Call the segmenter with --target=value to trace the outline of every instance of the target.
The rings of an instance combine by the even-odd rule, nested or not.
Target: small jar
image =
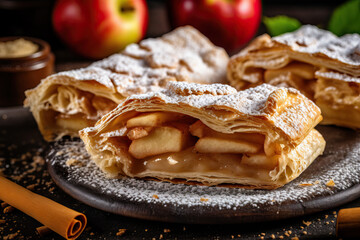
[[[54,72],[54,56],[51,51],[49,44],[42,40],[28,37],[0,37],[0,42],[7,42],[16,40],[21,38],[38,45],[38,50],[32,54],[22,57],[12,58],[14,57],[0,57],[0,107],[18,106],[23,104],[25,98],[24,91],[36,87],[42,79]]]

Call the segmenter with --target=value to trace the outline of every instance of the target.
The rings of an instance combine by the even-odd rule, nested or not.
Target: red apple
[[[126,46],[131,43],[137,42],[143,38],[147,29],[148,19],[148,12],[145,0],[58,0],[53,11],[53,25],[55,30],[62,40],[72,48],[76,52],[83,56],[95,59],[103,58],[121,50]]]
[[[173,27],[176,27],[184,25],[192,25],[205,35],[215,44],[224,48],[229,52],[237,50],[251,39],[257,31],[261,18],[261,0],[171,0],[168,5],[169,13],[169,17]]]

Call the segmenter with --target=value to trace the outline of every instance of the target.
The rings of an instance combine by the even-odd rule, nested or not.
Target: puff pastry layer
[[[26,92],[25,106],[29,106],[38,124],[40,130],[46,140],[50,141],[65,135],[77,136],[80,129],[94,124],[102,115],[115,107],[127,97],[133,94],[144,93],[150,91],[158,91],[169,81],[183,81],[205,83],[226,82],[226,65],[228,61],[228,55],[223,49],[215,46],[204,36],[194,28],[187,26],[177,29],[159,38],[142,40],[139,44],[131,44],[124,51],[92,64],[89,67],[77,70],[63,72],[50,76],[42,81],[36,88]]]
[[[230,86],[221,84],[203,85],[192,83],[170,82],[167,89],[159,92],[132,96],[98,121],[95,126],[80,131],[80,136],[92,158],[102,171],[112,178],[123,175],[131,177],[156,179],[175,182],[198,183],[207,185],[230,184],[243,187],[265,189],[277,188],[294,179],[311,164],[314,159],[323,152],[325,145],[323,137],[314,128],[322,119],[319,108],[311,101],[294,89],[280,88],[265,84],[243,91],[238,92]]]
[[[294,32],[271,38],[266,34],[257,38],[246,48],[231,58],[228,67],[228,79],[231,85],[240,90],[266,83],[278,86],[294,87],[313,100],[321,108],[324,119],[323,124],[333,124],[355,128],[360,128],[360,34],[345,35],[339,38],[327,31],[318,29],[314,26],[307,25]]]

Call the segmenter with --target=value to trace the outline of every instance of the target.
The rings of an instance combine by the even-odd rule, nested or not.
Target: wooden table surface
[[[295,237],[302,239],[337,239],[335,235],[335,225],[338,208],[332,209],[308,216],[273,222],[267,222],[254,224],[218,225],[194,225],[169,223],[140,220],[107,213],[88,206],[68,196],[53,183],[46,169],[43,159],[47,145],[42,139],[34,121],[29,113],[18,108],[0,109],[0,173],[23,186],[76,210],[85,213],[89,221],[86,229],[79,239],[241,239],[291,239]],[[286,1],[276,1],[264,0],[263,16],[273,16],[279,14],[284,14],[298,18],[304,23],[319,24],[325,27],[332,10],[342,1],[303,1],[299,4],[291,4]],[[6,222],[0,225],[0,239],[41,239],[63,239],[55,233],[40,237],[34,229],[42,225],[16,209],[9,213],[4,213],[4,207],[0,207],[0,218]],[[166,17],[163,1],[149,1],[150,14],[151,17],[147,37],[158,36],[170,30]],[[72,53],[57,42],[53,47],[56,58],[56,71],[62,71],[86,66],[92,62],[82,58]],[[360,206],[360,199],[358,199],[340,208]],[[117,236],[119,229],[126,229],[125,235]],[[265,29],[261,25],[258,34],[264,33]]]

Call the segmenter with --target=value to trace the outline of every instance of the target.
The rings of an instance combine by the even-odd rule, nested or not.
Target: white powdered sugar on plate
[[[115,199],[120,199],[137,204],[150,205],[159,204],[165,208],[171,206],[177,209],[183,209],[195,207],[200,215],[211,209],[230,211],[235,215],[245,209],[260,213],[268,206],[273,206],[279,209],[286,204],[301,203],[324,197],[328,197],[344,191],[360,183],[360,133],[353,130],[342,128],[321,126],[317,129],[323,134],[327,142],[327,146],[324,154],[314,161],[311,166],[296,179],[283,187],[273,190],[253,190],[237,188],[199,186],[127,178],[109,179],[104,175],[90,159],[84,148],[83,143],[77,140],[70,140],[54,144],[48,156],[49,168],[54,168],[61,172],[65,181],[75,186],[84,186],[92,191],[99,193],[98,197],[109,196]],[[68,164],[70,159],[72,164]]]

